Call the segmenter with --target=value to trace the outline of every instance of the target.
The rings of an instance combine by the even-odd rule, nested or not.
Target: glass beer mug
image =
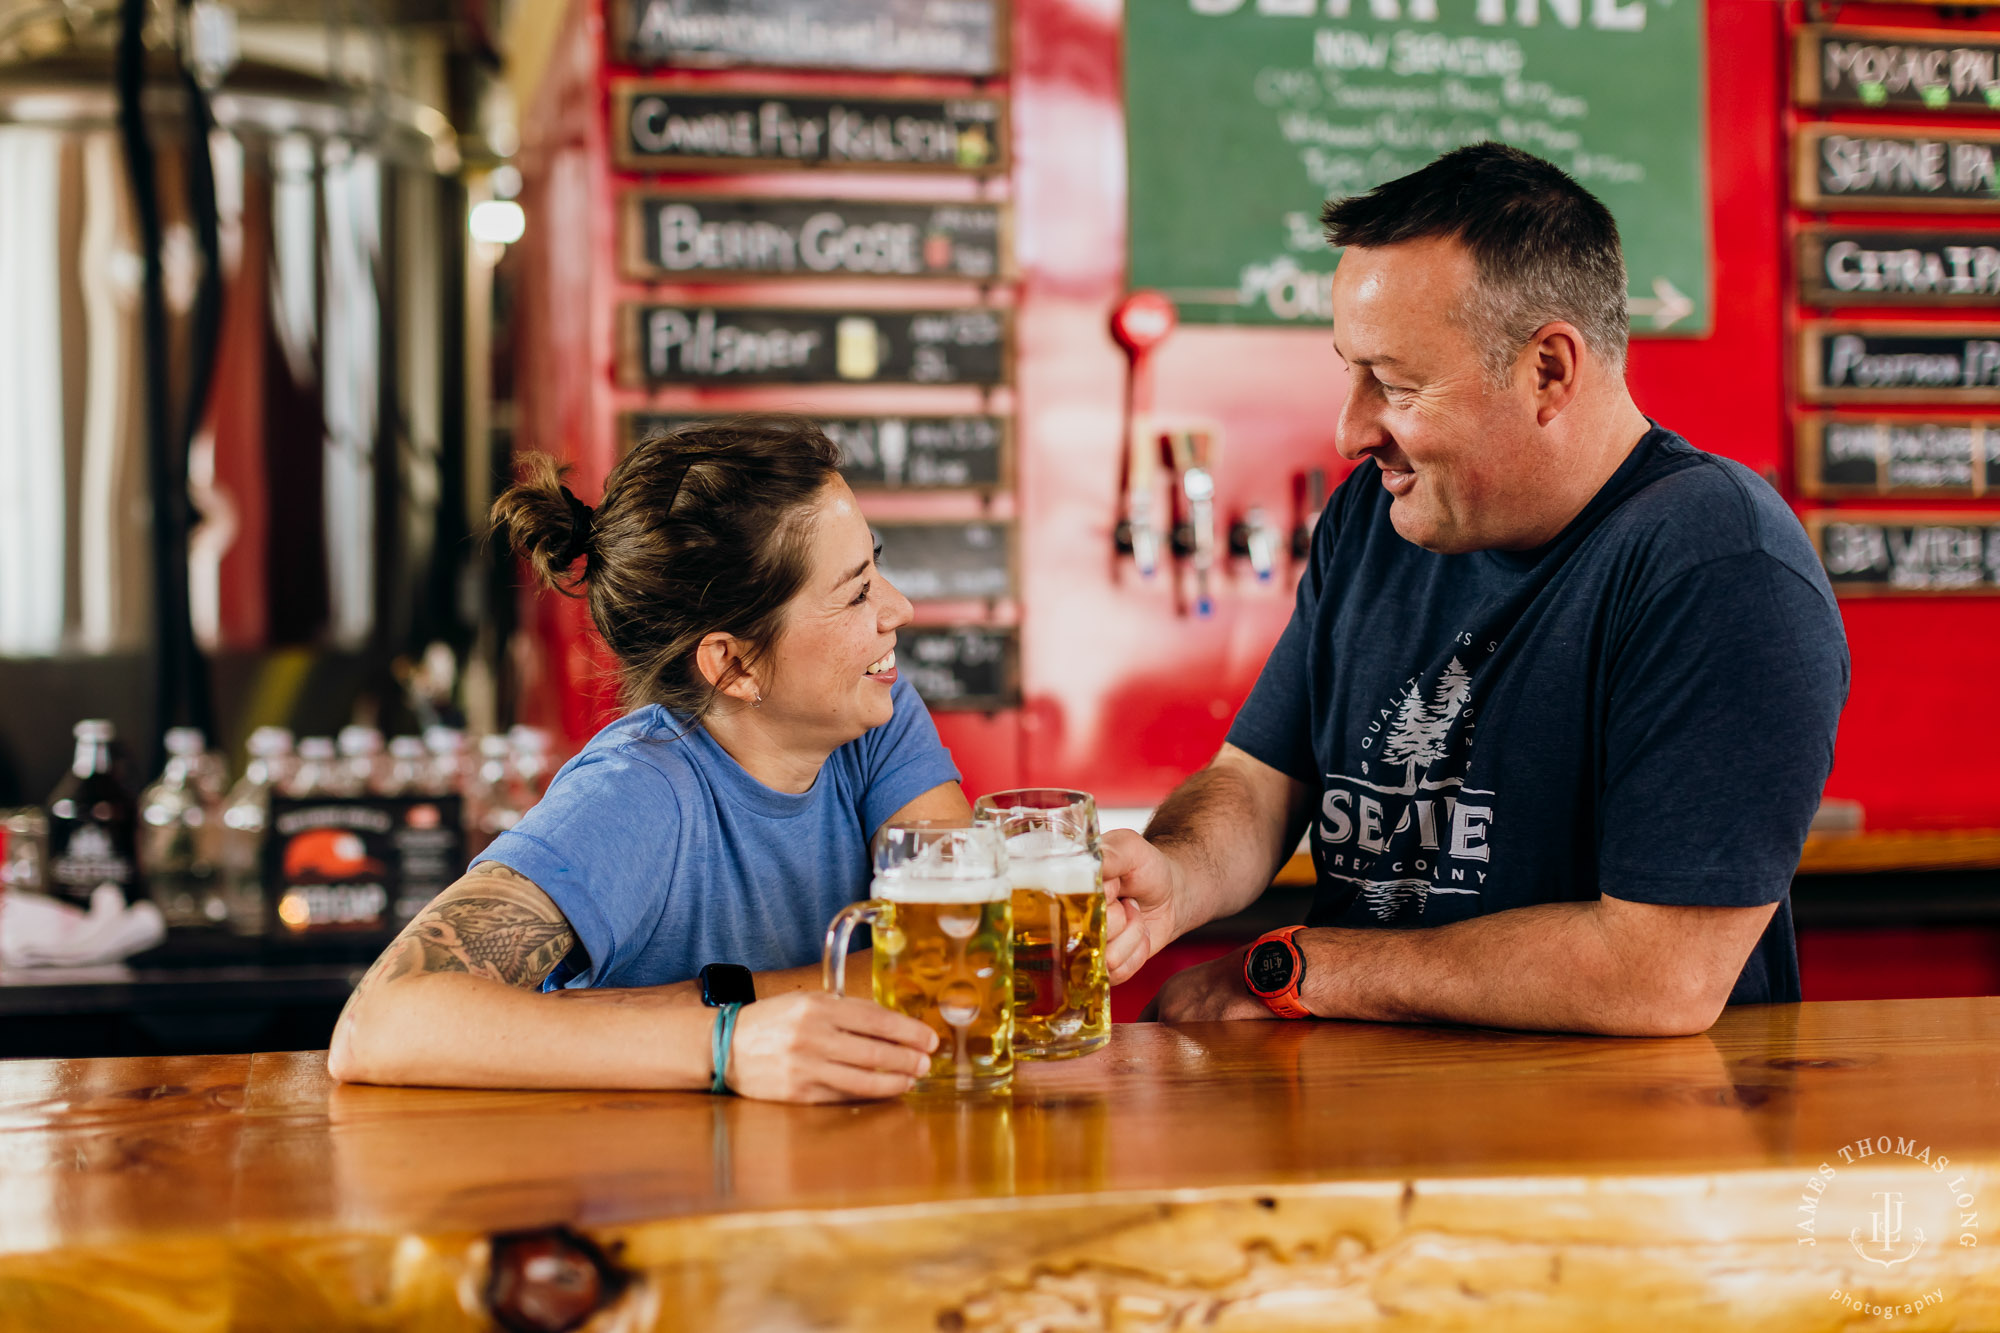
[[[1106,908],[1096,807],[1089,793],[1059,789],[1019,789],[983,795],[974,805],[975,823],[997,829],[1005,839],[1014,932],[1015,1053],[1022,1059],[1067,1059],[1103,1047],[1110,1035],[1109,987],[1105,961]]]
[[[890,824],[877,835],[870,900],[847,906],[829,924],[823,953],[824,984],[833,994],[844,994],[845,963],[854,926],[864,920],[873,926],[872,986],[875,1002],[928,1024],[941,1038],[928,1075],[919,1081],[917,1090],[985,1091],[1007,1087],[1013,1073],[1014,990],[1010,894],[1005,847],[995,829]]]

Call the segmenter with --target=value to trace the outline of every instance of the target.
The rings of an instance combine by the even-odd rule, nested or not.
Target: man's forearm
[[[1315,1016],[1390,1022],[1446,1022],[1505,1028],[1633,1035],[1682,1035],[1705,1030],[1718,1014],[1728,989],[1717,985],[1727,958],[1704,970],[1671,953],[1621,940],[1605,929],[1603,900],[1597,902],[1544,904],[1514,909],[1435,928],[1415,930],[1314,929],[1298,936],[1307,965],[1302,995]]]
[[[1177,935],[1211,920],[1243,910],[1261,895],[1290,854],[1296,835],[1287,840],[1290,811],[1273,808],[1271,792],[1258,793],[1250,780],[1219,759],[1184,782],[1156,809],[1144,836],[1175,863],[1181,878],[1175,898]]]

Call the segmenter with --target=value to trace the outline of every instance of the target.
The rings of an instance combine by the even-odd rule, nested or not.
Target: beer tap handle
[[[1206,431],[1182,430],[1173,432],[1168,436],[1175,466],[1179,474],[1184,517],[1175,534],[1175,552],[1189,560],[1195,583],[1195,615],[1205,618],[1213,612],[1210,582],[1215,559],[1214,482],[1210,468],[1211,438]]]
[[[1243,519],[1232,525],[1229,541],[1230,552],[1234,556],[1248,560],[1258,581],[1269,582],[1274,575],[1280,532],[1270,522],[1263,506],[1252,506]]]
[[[1119,552],[1131,555],[1139,575],[1149,579],[1157,570],[1165,537],[1163,517],[1156,494],[1160,442],[1152,426],[1153,386],[1151,355],[1177,325],[1177,315],[1172,302],[1161,293],[1143,290],[1131,293],[1113,314],[1111,332],[1130,357],[1126,410],[1127,450],[1123,517],[1115,528],[1114,541]]]
[[[1195,611],[1197,616],[1205,618],[1212,613],[1213,603],[1210,593],[1210,576],[1214,561],[1213,479],[1206,467],[1189,467],[1182,472],[1182,490],[1188,506],[1188,520],[1190,527],[1190,556],[1196,583]]]
[[[1295,560],[1303,560],[1309,552],[1313,534],[1327,499],[1325,470],[1321,468],[1313,468],[1306,473],[1304,479],[1304,497],[1300,522],[1292,532],[1292,555]]]

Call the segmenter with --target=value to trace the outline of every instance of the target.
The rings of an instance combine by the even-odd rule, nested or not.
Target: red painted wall
[[[1853,663],[1853,685],[1842,723],[1830,795],[1861,801],[1869,828],[2000,827],[2000,766],[1994,753],[2000,732],[1982,664],[2000,652],[2000,598],[1931,599],[1906,597],[1850,600],[1843,605]],[[1834,16],[1841,26],[2000,31],[2000,13],[1941,19],[1936,9],[1884,4],[1846,4]],[[1871,310],[1801,310],[1790,299],[1791,256],[1779,246],[1786,279],[1784,309],[1794,318],[1832,316],[1934,322],[1992,319],[1992,309],[1904,313],[1878,306]],[[1795,122],[1832,121],[1992,128],[1992,122],[1877,112],[1792,113]],[[1841,214],[1842,221],[1898,226],[1936,224],[1929,215]],[[1783,207],[1785,178],[1782,161],[1772,186],[1781,208],[1798,225],[1825,217]],[[1924,502],[1888,504],[1852,500],[1828,503],[1826,508],[1925,508]],[[1957,501],[1928,507],[1962,509],[1991,507],[1991,501]],[[1787,31],[1803,20],[1802,6],[1787,6]],[[1788,378],[1798,374],[1788,343],[1785,368]],[[1982,226],[1981,219],[1951,218],[1951,225]],[[1777,58],[1781,68],[1790,60],[1788,50]]]
[[[623,284],[613,267],[616,184],[604,147],[609,82],[597,5],[579,0],[537,105],[526,115],[529,234],[508,262],[521,266],[519,443],[576,460],[579,493],[593,497],[615,455],[615,411],[637,405],[684,408],[835,404],[845,410],[978,410],[979,395],[887,389],[636,393],[612,388],[614,305],[621,296],[705,293],[710,299],[1015,301],[1018,306],[1017,387],[992,399],[1019,417],[1018,491],[989,511],[1021,522],[1022,598],[994,615],[1022,626],[1025,706],[1017,713],[939,717],[973,792],[1023,780],[1089,787],[1108,805],[1149,805],[1213,752],[1288,615],[1293,569],[1262,585],[1228,561],[1210,621],[1180,614],[1168,575],[1141,583],[1111,549],[1119,502],[1126,359],[1108,335],[1108,317],[1124,290],[1124,184],[1118,5],[1112,0],[1014,0],[1014,71],[1001,84],[1013,99],[1015,166],[1011,180],[989,183],[802,174],[683,181],[703,188],[1012,198],[1021,278],[1016,292],[932,287],[921,297],[869,284],[682,288]],[[1714,331],[1701,339],[1634,338],[1630,380],[1642,408],[1697,443],[1763,471],[1790,492],[1790,348],[1787,33],[1801,15],[1769,0],[1708,0]],[[1870,828],[2000,825],[1992,714],[1978,664],[2000,654],[2000,600],[1881,600],[1845,604],[1855,675],[1830,794],[1863,802]],[[1254,503],[1291,526],[1299,474],[1316,465],[1339,477],[1330,424],[1344,383],[1323,329],[1181,328],[1158,356],[1156,408],[1163,417],[1212,421],[1220,430],[1218,514],[1224,526]],[[580,742],[611,710],[602,664],[583,641],[581,607],[544,597],[525,610],[547,650],[529,665],[528,711]],[[1842,9],[1842,23],[1935,24],[1932,10],[1855,3]],[[870,505],[876,513],[978,514],[977,500],[903,497]],[[723,82],[840,86],[838,77],[721,72],[702,76]],[[971,86],[947,79],[867,80],[939,92]]]

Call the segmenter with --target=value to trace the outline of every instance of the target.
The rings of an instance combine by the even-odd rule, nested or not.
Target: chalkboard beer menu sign
[[[1123,5],[1130,286],[1164,291],[1184,322],[1286,324],[1330,321],[1330,284],[1337,257],[1326,245],[1316,218],[1323,200],[1357,194],[1417,170],[1448,149],[1483,140],[1504,141],[1551,160],[1604,202],[1616,219],[1624,247],[1634,331],[1700,335],[1711,322],[1705,4],[1690,0],[1131,0]]]
[[[1809,323],[1801,328],[1803,395],[1809,399],[1835,402],[2000,403],[2000,326],[1965,324],[1879,324]]]
[[[874,383],[996,385],[1008,380],[1008,317],[1005,311],[982,307],[909,311],[660,305],[630,301],[620,309],[619,381],[631,388],[662,384]]]
[[[1795,96],[1799,106],[1874,107],[1903,111],[1973,114],[2000,112],[2000,38],[1984,33],[1957,33],[1946,30],[1853,29],[1806,26],[1796,35]]]
[[[2000,419],[1924,416],[1813,415],[1798,422],[1800,488],[1806,495],[1823,496],[1904,494],[1913,496],[1968,497],[1985,495],[1992,480],[2000,477]]]
[[[963,74],[977,78],[1000,72],[1006,63],[1006,0],[799,0],[611,0],[612,58],[636,64],[681,64],[687,66],[759,64],[816,70],[877,70],[915,74]]]
[[[1996,155],[2000,155],[2000,132],[1959,130],[1935,133],[1891,127],[1813,125],[1800,128],[1795,140],[1797,202],[1805,207],[1883,210],[2000,211],[2000,184],[1996,184]]]
[[[1010,484],[1009,420],[997,415],[959,415],[955,416],[861,416],[817,418],[818,423],[841,450],[843,476],[855,490],[998,489]],[[625,449],[655,431],[668,430],[703,419],[696,416],[635,412],[625,414]]]
[[[1835,592],[1843,596],[1921,593],[1989,595],[2000,592],[2000,517],[1993,514],[1894,513],[1829,511],[1807,515],[1807,526]]]
[[[920,98],[867,94],[852,96],[720,90],[708,86],[622,80],[613,87],[611,136],[616,164],[630,170],[784,169],[805,167],[991,173],[1007,169],[1006,105],[997,97]]]
[[[728,198],[635,190],[624,197],[621,253],[625,275],[638,280],[732,276],[851,276],[909,278],[952,278],[984,282],[1005,276],[1006,211],[1003,205],[984,203]]]
[[[898,631],[897,668],[933,711],[992,711],[1018,705],[1018,633],[1010,628],[976,626],[956,627],[911,626]]]
[[[612,0],[610,24],[613,58],[643,65],[758,65],[988,76],[1004,65],[1005,0],[706,0]]]
[[[2000,301],[2000,232],[1888,230],[1840,227],[1808,227],[1798,237],[1801,301],[1818,305],[1885,303],[1908,306],[1990,304]]]
[[[883,549],[877,565],[885,577],[913,602],[978,601],[1013,597],[1015,582],[1012,524],[978,520],[974,521],[916,521],[876,522],[871,524]]]

